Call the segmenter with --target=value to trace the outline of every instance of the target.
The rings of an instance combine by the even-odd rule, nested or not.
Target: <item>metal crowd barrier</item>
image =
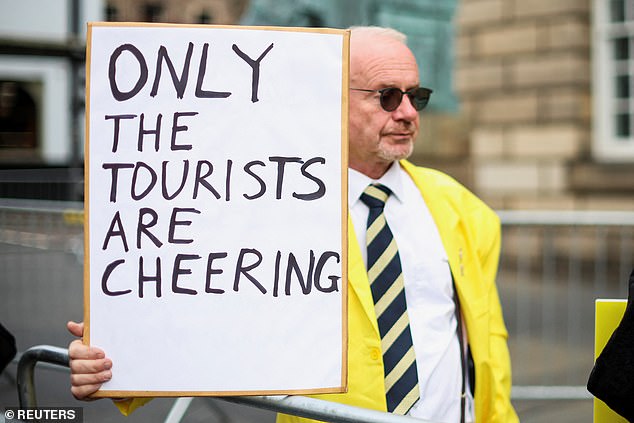
[[[634,211],[562,211],[530,210],[516,211],[506,210],[497,212],[502,222],[503,244],[497,283],[509,332],[509,346],[513,363],[513,384],[512,399],[517,400],[575,399],[586,400],[592,398],[585,385],[593,364],[594,302],[597,298],[627,298],[627,278],[634,265]]]
[[[513,400],[584,399],[592,398],[583,385],[592,366],[593,304],[595,298],[626,298],[626,280],[634,262],[634,212],[592,211],[498,211],[503,227],[502,253],[498,283],[508,329],[514,380],[512,395]],[[69,310],[81,318],[81,269],[83,258],[82,203],[19,201],[1,200],[0,205],[0,266],[3,270],[0,285],[14,300],[5,305],[4,315],[6,320],[22,331],[22,345],[33,345],[41,342],[55,344],[58,340],[47,332],[28,331],[19,326],[26,320],[19,318],[21,309],[30,308],[29,322],[43,328],[50,322],[70,319]],[[288,406],[302,400],[298,397],[265,397],[267,402]],[[260,401],[259,397],[239,397],[238,402]],[[65,296],[51,295],[51,287]],[[35,361],[52,362],[47,354],[44,359]],[[57,331],[66,334],[62,327]]]
[[[336,423],[433,423],[428,421],[357,407],[301,396],[237,396],[233,397],[217,397],[215,398],[234,403],[297,416]],[[65,367],[69,366],[68,349],[45,345],[31,347],[23,353],[18,361],[17,380],[18,395],[20,407],[24,408],[37,406],[37,400],[34,380],[35,368],[39,361]],[[184,414],[189,404],[188,398],[180,398],[175,403],[165,423],[177,423]]]

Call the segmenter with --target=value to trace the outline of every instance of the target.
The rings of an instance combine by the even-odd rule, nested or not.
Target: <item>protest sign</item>
[[[347,135],[348,31],[326,29],[225,27],[194,25],[90,23],[87,54],[85,341],[103,349],[113,362],[113,377],[97,394],[103,396],[169,396],[339,392],[345,389],[346,355]]]

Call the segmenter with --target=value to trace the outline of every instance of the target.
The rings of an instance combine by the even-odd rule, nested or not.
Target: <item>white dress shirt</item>
[[[385,205],[385,216],[398,246],[403,272],[407,307],[416,358],[421,399],[408,411],[410,416],[438,422],[460,422],[460,398],[463,368],[460,359],[460,346],[457,335],[457,323],[451,274],[446,253],[436,226],[420,192],[410,177],[396,162],[379,180],[374,180],[354,170],[349,168],[349,209],[357,238],[367,269],[366,230],[369,209],[359,198],[369,183],[378,182],[388,187],[392,192]],[[472,423],[474,414],[472,396],[467,394],[466,421]]]

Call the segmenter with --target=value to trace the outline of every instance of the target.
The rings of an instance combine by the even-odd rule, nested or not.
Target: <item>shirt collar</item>
[[[395,161],[384,175],[377,180],[371,178],[351,168],[348,169],[348,197],[349,207],[353,207],[356,202],[360,200],[360,196],[368,185],[372,183],[379,183],[384,185],[391,190],[394,198],[401,202],[404,200],[404,188],[402,178],[407,176],[405,172],[398,163]]]

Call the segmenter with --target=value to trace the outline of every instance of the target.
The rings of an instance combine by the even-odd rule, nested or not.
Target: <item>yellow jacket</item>
[[[475,393],[476,421],[490,423],[519,421],[510,401],[511,377],[510,360],[507,345],[507,335],[495,282],[500,248],[500,226],[498,217],[485,204],[452,178],[438,171],[417,167],[404,160],[402,165],[418,186],[439,230],[450,264],[459,297],[475,367],[476,382]],[[327,394],[314,396],[323,399],[378,410],[386,410],[382,356],[374,305],[365,268],[352,225],[348,225],[348,277],[349,281],[348,300],[348,391],[344,394]],[[145,403],[148,399],[135,399],[117,404],[124,414]],[[308,423],[312,420],[280,414],[277,419],[278,423]]]
[[[449,176],[435,170],[417,167],[404,160],[402,165],[418,186],[439,230],[453,273],[475,366],[475,402],[476,422],[494,423],[519,421],[510,401],[511,379],[510,359],[507,344],[507,335],[495,281],[498,263],[500,244],[500,222],[494,212],[465,188]],[[314,396],[323,399],[378,410],[386,410],[383,368],[380,338],[366,271],[352,225],[348,226],[348,281],[348,391],[344,394],[328,394]],[[286,415],[278,415],[277,423],[306,423],[312,420]]]

